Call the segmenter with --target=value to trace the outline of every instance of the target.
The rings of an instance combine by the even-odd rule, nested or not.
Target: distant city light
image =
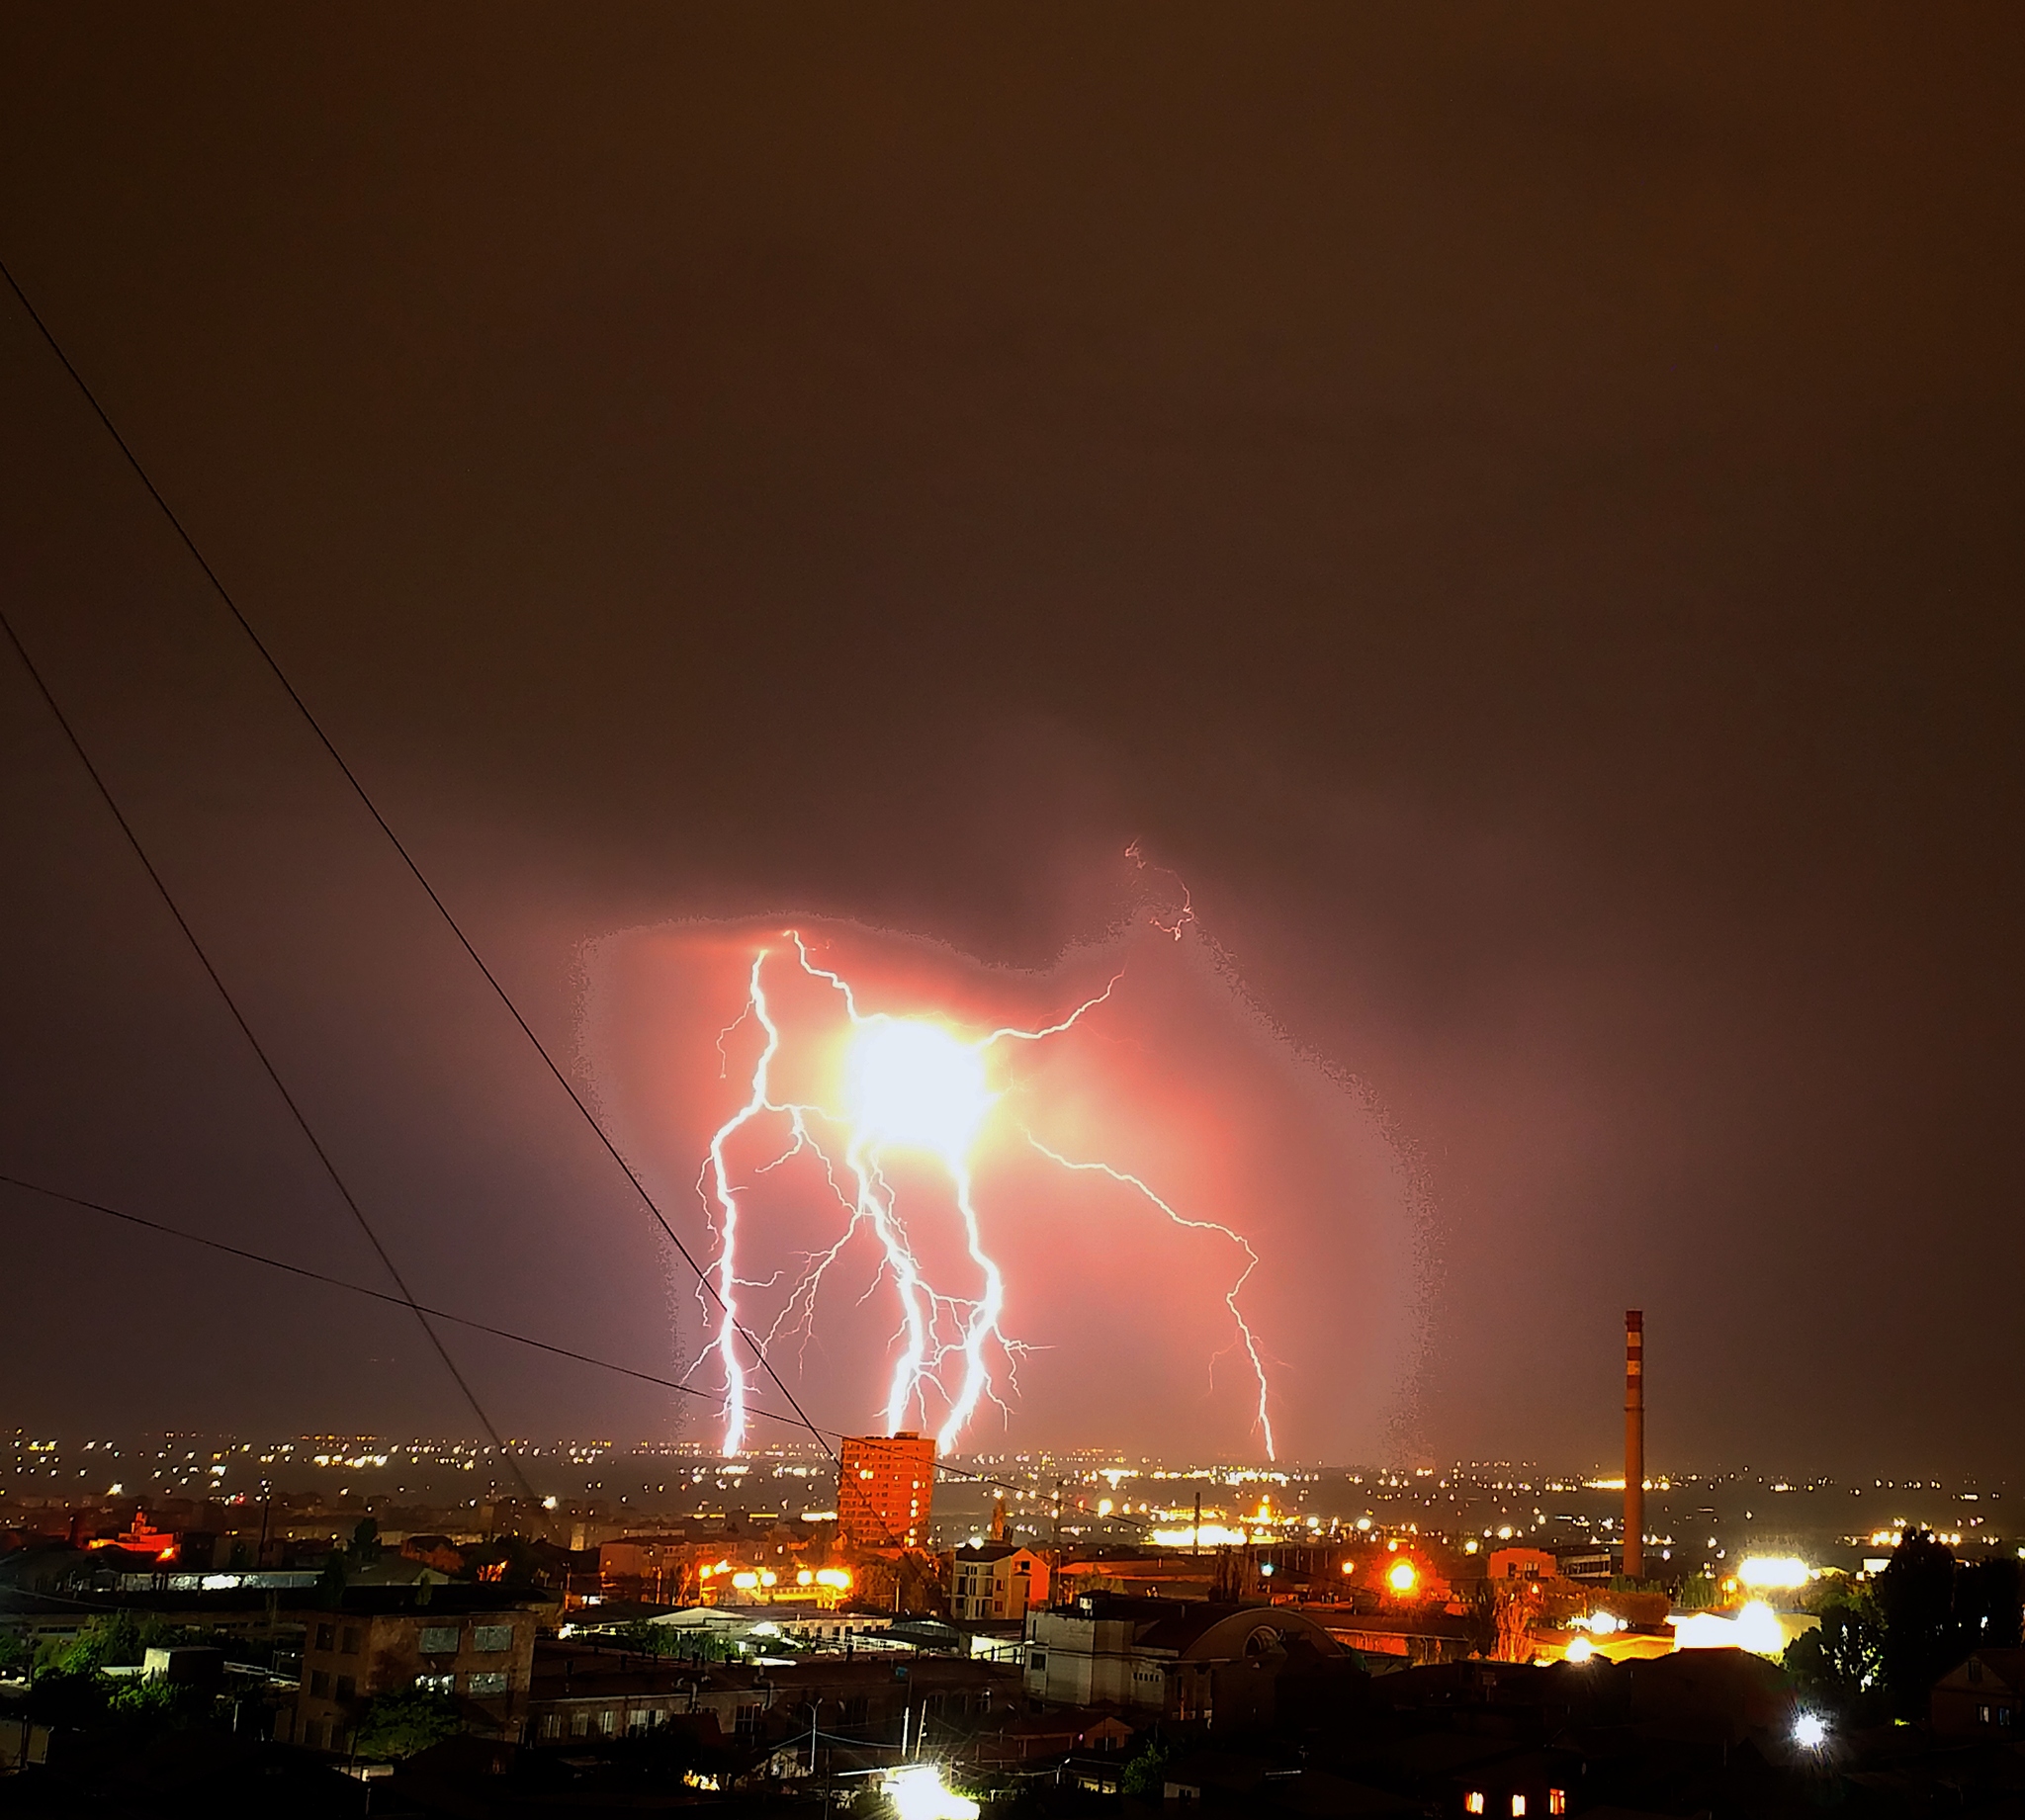
[[[1797,1557],[1750,1556],[1739,1565],[1736,1576],[1741,1585],[1751,1590],[1790,1590],[1805,1587],[1812,1576],[1807,1564]]]
[[[1241,1546],[1253,1539],[1248,1531],[1221,1524],[1204,1522],[1198,1530],[1190,1526],[1153,1529],[1151,1539],[1156,1545],[1169,1547],[1213,1546]]]

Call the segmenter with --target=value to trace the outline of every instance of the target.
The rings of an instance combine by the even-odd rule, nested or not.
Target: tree
[[[142,1739],[170,1731],[182,1731],[202,1723],[212,1716],[215,1700],[208,1689],[192,1684],[178,1684],[161,1677],[145,1678],[125,1678],[113,1684],[106,1697],[106,1713],[133,1739]]]
[[[1683,1580],[1675,1603],[1685,1610],[1705,1610],[1713,1607],[1718,1603],[1719,1589],[1716,1580],[1709,1574],[1698,1572]]]
[[[93,1675],[107,1666],[126,1666],[140,1663],[144,1654],[140,1632],[130,1612],[122,1609],[87,1620],[72,1639],[45,1641],[38,1657],[39,1666],[69,1675]]]
[[[347,1560],[344,1552],[333,1550],[328,1557],[316,1589],[316,1603],[326,1608],[335,1608],[341,1604],[348,1578]]]
[[[447,1693],[411,1686],[386,1691],[372,1698],[361,1719],[355,1736],[355,1751],[359,1757],[383,1760],[404,1758],[456,1735],[463,1727],[456,1701]]]
[[[1925,1712],[1931,1687],[1959,1658],[1954,1608],[1955,1560],[1950,1550],[1926,1530],[1906,1531],[1887,1568],[1875,1581],[1875,1604],[1883,1626],[1882,1663],[1883,1682],[1897,1717],[1913,1718]]]
[[[346,1551],[348,1564],[360,1567],[368,1567],[378,1561],[384,1549],[379,1539],[379,1526],[376,1518],[369,1516],[362,1518],[355,1526],[351,1542]]]
[[[1851,1714],[1879,1705],[1884,1692],[1885,1629],[1874,1601],[1865,1588],[1842,1590],[1819,1611],[1819,1628],[1798,1636],[1785,1652],[1784,1664],[1804,1690]]]
[[[2019,1561],[2001,1556],[1990,1556],[1979,1562],[1961,1564],[1956,1573],[1954,1600],[1958,1649],[1965,1653],[1971,1650],[2019,1647],[2021,1636],[2021,1590]]]
[[[1163,1791],[1166,1768],[1173,1755],[1172,1750],[1159,1739],[1151,1739],[1145,1747],[1125,1764],[1121,1772],[1119,1785],[1121,1793],[1142,1796],[1159,1796]]]

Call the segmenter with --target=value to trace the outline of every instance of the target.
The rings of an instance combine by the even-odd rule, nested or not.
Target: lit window
[[[1466,1793],[1464,1799],[1464,1808],[1467,1813],[1474,1815],[1484,1814],[1486,1809],[1485,1795],[1480,1791],[1473,1790]]]
[[[1559,1788],[1549,1788],[1548,1793],[1548,1811],[1550,1815],[1565,1815],[1567,1811],[1567,1799],[1566,1790]]]
[[[1527,1798],[1522,1794],[1514,1794],[1511,1798],[1511,1812],[1515,1820],[1522,1820],[1527,1812]]]

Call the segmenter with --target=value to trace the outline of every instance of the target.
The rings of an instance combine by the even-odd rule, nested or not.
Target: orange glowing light
[[[1419,1581],[1419,1572],[1411,1560],[1401,1559],[1392,1566],[1386,1576],[1386,1583],[1393,1593],[1402,1596],[1414,1593]]]

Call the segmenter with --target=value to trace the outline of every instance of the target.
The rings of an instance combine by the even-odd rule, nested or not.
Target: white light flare
[[[948,1789],[936,1765],[917,1763],[886,1772],[882,1789],[900,1820],[979,1820],[980,1803]]]
[[[1777,1590],[1796,1590],[1806,1587],[1813,1575],[1805,1561],[1797,1557],[1751,1556],[1745,1559],[1738,1567],[1736,1576],[1741,1586],[1754,1591]]]
[[[888,1147],[924,1150],[935,1156],[953,1172],[962,1167],[996,1098],[989,1090],[981,1046],[962,1043],[944,1027],[927,1021],[880,1016],[857,1019],[846,1062],[846,1104],[852,1128],[875,1150]]]

